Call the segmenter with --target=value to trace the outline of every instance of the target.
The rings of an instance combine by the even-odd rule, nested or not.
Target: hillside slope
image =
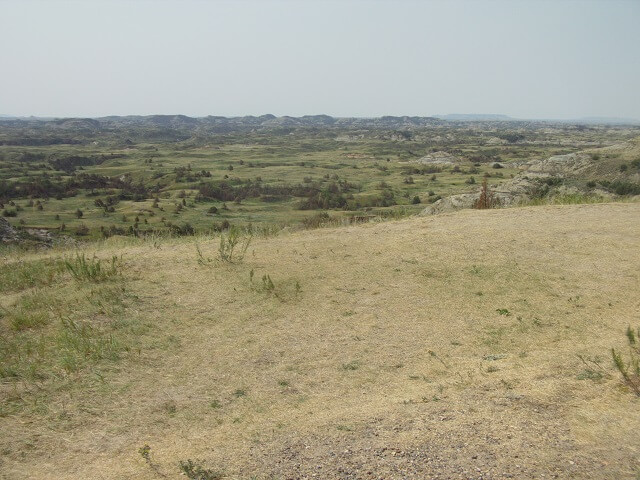
[[[624,348],[627,325],[640,326],[640,203],[623,203],[469,211],[369,225],[281,234],[274,238],[254,239],[242,264],[198,263],[195,239],[140,241],[111,239],[95,249],[101,259],[122,254],[122,289],[128,296],[117,309],[102,299],[98,311],[87,307],[85,320],[132,344],[115,360],[97,360],[69,373],[55,372],[32,381],[3,377],[0,392],[3,407],[0,422],[0,477],[5,478],[94,478],[99,479],[181,478],[179,463],[190,460],[227,478],[338,478],[342,479],[395,478],[634,478],[640,466],[638,398],[625,388],[611,362],[610,347]],[[76,284],[66,272],[39,289],[78,307],[68,315],[81,315],[79,304],[105,286]],[[217,240],[198,240],[204,258],[216,256]],[[0,304],[9,309],[25,294],[16,287]],[[2,318],[3,340],[15,335]],[[36,261],[45,253],[18,257],[24,263]],[[17,262],[13,253],[3,260],[6,267]],[[53,312],[48,329],[60,321]],[[68,255],[72,252],[52,252],[47,257]]]
[[[640,138],[636,137],[625,142],[605,147],[585,150],[580,152],[533,159],[520,164],[521,172],[505,182],[489,186],[501,206],[521,205],[528,203],[581,203],[610,201],[620,195],[638,195],[640,182]],[[480,195],[480,188],[477,192],[452,195],[441,199],[423,209],[422,215],[431,215],[463,209],[472,208]],[[576,197],[580,197],[581,201],[576,202]]]

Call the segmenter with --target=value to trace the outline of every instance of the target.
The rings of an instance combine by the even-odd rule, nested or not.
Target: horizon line
[[[180,116],[197,119],[202,119],[210,117],[233,118],[273,116],[275,118],[287,117],[292,118],[319,117],[324,116],[336,119],[377,119],[387,117],[429,118],[458,117],[504,117],[502,121],[592,121],[596,120],[640,123],[640,118],[624,117],[601,115],[593,115],[577,117],[521,117],[498,113],[456,113],[421,115],[412,115],[406,114],[396,115],[388,114],[368,116],[352,115],[348,116],[324,114],[324,113],[296,115],[277,115],[269,113],[260,114],[224,115],[217,114],[197,115],[192,115],[181,113],[151,113],[147,114],[113,114],[91,115],[37,115],[33,114],[25,115],[0,114],[0,119],[33,119],[52,120],[75,119],[98,119],[110,117],[127,117]]]

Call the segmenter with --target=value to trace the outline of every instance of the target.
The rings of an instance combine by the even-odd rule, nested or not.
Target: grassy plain
[[[217,262],[219,237],[148,238],[114,237],[83,247],[90,266],[83,269],[75,251],[55,248],[46,252],[6,251],[1,266],[0,475],[4,478],[74,478],[133,479],[180,478],[181,471],[194,478],[264,479],[307,478],[484,478],[636,478],[640,469],[638,398],[624,385],[610,358],[611,346],[624,351],[626,327],[640,324],[637,294],[640,282],[640,203],[548,206],[463,212],[389,222],[254,237],[242,263]],[[106,273],[95,274],[95,253]]]

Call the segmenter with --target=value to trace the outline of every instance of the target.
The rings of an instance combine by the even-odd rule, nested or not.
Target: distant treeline
[[[146,199],[158,192],[156,187],[149,188],[141,183],[133,183],[127,178],[113,178],[95,174],[82,173],[66,179],[53,178],[46,175],[25,180],[12,181],[0,180],[0,199],[8,199],[29,197],[38,198],[56,198],[60,199],[77,195],[79,190],[112,189],[119,190],[119,198],[137,201]]]
[[[353,209],[365,207],[385,207],[397,204],[394,193],[389,185],[383,183],[379,193],[370,195],[365,198],[355,198],[353,193],[361,190],[360,186],[339,178],[337,175],[327,176],[322,181],[305,178],[304,183],[298,184],[268,184],[259,179],[235,179],[201,182],[191,186],[197,190],[195,201],[239,202],[248,199],[259,199],[265,202],[274,202],[294,198],[301,199],[295,207],[301,210]],[[162,190],[160,185],[146,185],[141,182],[134,183],[127,177],[109,177],[97,174],[77,173],[70,177],[53,177],[45,173],[40,176],[16,181],[0,180],[0,201],[21,198],[55,198],[59,199],[76,196],[79,192],[108,191],[119,200],[141,201],[155,197]],[[190,174],[196,178],[206,178],[211,175],[204,171]],[[85,161],[84,157],[76,157],[75,164]]]
[[[276,201],[291,197],[303,198],[297,207],[303,210],[344,208],[347,204],[347,195],[358,188],[355,184],[339,179],[335,176],[328,182],[308,181],[308,183],[293,185],[284,184],[280,185],[273,185],[265,184],[259,180],[252,180],[238,181],[234,184],[226,181],[199,183],[197,200],[239,201],[249,198],[259,198],[265,202]]]
[[[99,165],[107,160],[124,157],[124,155],[118,154],[110,154],[108,155],[103,155],[91,157],[75,156],[68,156],[66,157],[49,159],[48,161],[55,169],[69,173],[73,172],[78,167]]]
[[[40,136],[34,137],[21,137],[17,136],[13,138],[0,139],[0,146],[27,146],[32,147],[69,144],[70,145],[75,145],[84,143],[83,141],[77,138],[67,137],[44,137]]]

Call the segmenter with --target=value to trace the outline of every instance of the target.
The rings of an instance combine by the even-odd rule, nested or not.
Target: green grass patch
[[[59,259],[42,259],[40,260],[9,262],[0,264],[0,292],[14,292],[23,290],[29,288],[49,285],[55,280],[58,275],[64,271],[64,262]]]
[[[121,266],[121,259],[114,255],[109,262],[105,262],[95,257],[87,258],[83,252],[71,258],[66,259],[64,263],[66,268],[77,281],[82,281],[99,282],[107,280],[120,274]]]

